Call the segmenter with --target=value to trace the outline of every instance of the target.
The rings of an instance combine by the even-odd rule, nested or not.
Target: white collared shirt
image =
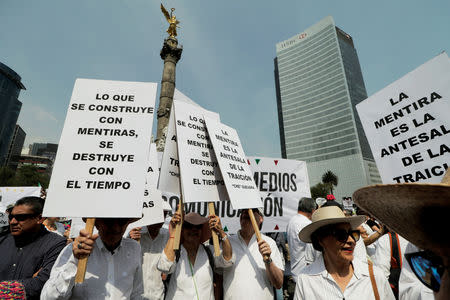
[[[367,264],[362,262],[355,258],[352,263],[354,269],[352,278],[343,292],[333,278],[326,269],[324,263],[322,255],[315,262],[304,269],[297,279],[297,286],[296,284],[294,299],[302,299],[331,300],[335,299],[358,300],[370,300],[375,299]],[[390,286],[387,280],[380,271],[374,268],[374,274],[380,299],[386,300],[393,300],[395,299]]]
[[[157,266],[160,271],[168,274],[172,274],[170,280],[166,296],[166,299],[201,300],[205,300],[209,299],[214,300],[213,277],[213,271],[211,268],[208,256],[203,246],[199,245],[197,252],[195,261],[193,266],[189,261],[186,249],[180,244],[180,257],[177,263],[174,261],[169,261],[164,251],[162,252]],[[216,268],[221,268],[225,269],[231,267],[235,260],[234,252],[232,257],[228,262],[224,259],[222,253],[219,257],[214,257],[214,263]],[[214,250],[212,246],[207,246],[213,255],[214,255]]]
[[[73,255],[72,250],[72,244],[67,245],[60,254],[53,267],[49,279],[44,286],[41,295],[41,299],[115,299],[141,299],[143,291],[140,245],[136,241],[129,239],[122,239],[121,243],[117,249],[112,253],[106,249],[100,238],[97,238],[93,250],[88,259],[87,268],[84,282],[81,284],[74,284],[78,261]]]
[[[421,250],[411,243],[408,243],[405,250],[403,254],[403,263],[401,272],[399,280],[399,300],[407,300],[411,299],[418,300],[435,300],[433,291],[424,285],[416,276],[412,270],[404,254],[416,252]]]
[[[273,287],[266,273],[266,267],[259,249],[255,234],[253,235],[247,246],[244,240],[239,233],[229,237],[233,250],[233,252],[236,256],[236,262],[232,267],[223,271],[224,299],[253,299],[262,300],[264,299],[273,300]],[[267,236],[261,234],[262,238],[268,243],[272,251],[271,258],[276,267],[284,271],[284,265],[278,248],[274,240]]]
[[[313,247],[311,243],[305,243],[299,239],[299,232],[305,227],[312,222],[305,216],[300,214],[297,214],[291,218],[287,226],[287,238],[289,246],[291,266],[291,272],[295,279],[299,275],[301,270],[316,259],[316,251]]]
[[[144,296],[148,299],[155,300],[164,299],[164,285],[161,276],[161,272],[157,268],[157,264],[169,237],[169,230],[161,227],[157,236],[153,240],[148,232],[141,233],[141,237],[140,242],[143,261],[142,270],[143,270],[143,274]]]

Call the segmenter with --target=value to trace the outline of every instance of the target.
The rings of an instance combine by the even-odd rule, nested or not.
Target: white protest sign
[[[206,125],[211,143],[213,146],[215,155],[219,164],[221,173],[227,190],[228,195],[234,209],[257,208],[262,207],[261,196],[253,180],[252,175],[247,163],[245,154],[242,147],[239,137],[236,130],[217,121],[211,119],[205,116]]]
[[[357,105],[358,112],[378,168],[382,179],[383,183],[425,182],[430,183],[439,183],[447,168],[450,160],[450,61],[446,53],[442,53]]]
[[[153,83],[77,79],[74,88],[60,141],[44,211],[44,216],[97,217],[142,217],[142,198],[144,194],[146,170],[151,136],[157,85]]]
[[[37,187],[33,186],[34,187],[0,187],[0,212],[5,212],[9,205],[14,205],[16,201],[24,197],[33,196],[40,197],[41,187]]]
[[[71,225],[69,233],[69,238],[71,238],[73,239],[80,235],[79,234],[79,233],[81,229],[85,229],[86,225],[84,221],[80,218],[76,217],[78,218],[72,218],[71,221]],[[98,234],[98,231],[94,225],[93,234]]]
[[[215,155],[209,140],[206,127],[204,123],[203,115],[210,116],[211,112],[184,102],[173,100],[174,107],[179,164],[183,197],[183,201],[188,202],[210,202],[220,200],[228,200],[224,184]]]
[[[150,147],[149,160],[147,171],[146,184],[146,188],[144,193],[143,204],[143,209],[142,211],[143,217],[139,220],[130,224],[128,227],[131,228],[140,227],[158,223],[164,222],[163,205],[162,201],[163,201],[161,192],[157,188],[157,183],[159,175],[158,165],[159,166],[157,155],[156,146],[153,142]]]
[[[289,221],[293,216],[297,214],[298,202],[302,197],[310,197],[310,188],[306,164],[304,161],[289,160],[277,158],[257,157],[247,157],[247,163],[249,164],[256,185],[262,194],[268,194],[262,198],[264,217],[262,232],[284,232]],[[237,210],[233,209],[230,201],[220,201],[215,203],[215,213],[220,217],[225,230],[229,233],[236,233],[240,228],[239,215]],[[203,216],[208,216],[208,203],[198,203],[185,203],[185,213],[196,212]],[[174,194],[163,192],[163,197],[171,206],[174,212],[179,202],[179,196]]]
[[[179,166],[177,143],[175,123],[175,117],[173,105],[172,106],[167,128],[167,132],[160,173],[158,185],[159,190],[180,195]],[[199,105],[183,94],[175,89],[174,97],[174,101],[180,101],[188,103],[202,109]],[[212,112],[207,112],[215,118],[219,119],[219,115]]]

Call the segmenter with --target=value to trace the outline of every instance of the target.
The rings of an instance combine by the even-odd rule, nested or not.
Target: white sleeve
[[[40,299],[46,300],[49,299],[70,299],[72,292],[75,282],[75,277],[77,270],[78,259],[75,258],[72,253],[72,242],[63,249],[55,262],[51,271],[50,277],[47,281],[42,289]]]
[[[373,263],[373,264],[381,270],[387,279],[389,278],[391,265],[390,264],[391,255],[390,246],[389,235],[385,234],[377,241],[378,243],[376,249],[375,255],[372,257]]]
[[[163,273],[168,274],[170,274],[174,272],[176,266],[175,259],[174,261],[170,261],[167,257],[164,251],[163,251],[160,256],[159,261],[158,259],[157,269]]]
[[[143,296],[144,292],[143,287],[143,281],[142,262],[142,257],[140,257],[140,259],[134,275],[133,285],[133,289],[131,293],[130,298],[131,300],[144,299],[145,299]]]
[[[278,268],[284,272],[285,267],[284,266],[284,262],[277,246],[274,240],[270,238],[268,238],[264,236],[264,238],[269,245],[271,249],[272,255],[271,253],[271,258],[272,260]]]
[[[420,282],[413,272],[405,256],[403,256],[403,264],[399,280],[399,299],[402,300],[416,299],[419,300],[433,300],[434,296],[433,291]],[[417,252],[419,249],[413,245],[414,244],[409,243],[406,248],[405,253]]]
[[[218,257],[214,256],[214,246],[212,245],[207,246],[209,249],[214,258],[214,264],[215,268],[224,269],[231,267],[232,267],[236,260],[236,257],[234,252],[232,252],[232,256],[230,260],[227,261],[223,256],[223,251],[221,251],[221,253]]]
[[[294,296],[294,300],[301,300],[305,299],[305,298],[302,287],[302,278],[300,274],[296,279],[296,283]]]

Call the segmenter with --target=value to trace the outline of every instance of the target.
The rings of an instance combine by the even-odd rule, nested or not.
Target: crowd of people
[[[389,200],[378,204],[381,198],[362,195],[355,197],[358,207],[353,211],[347,211],[332,197],[325,199],[300,198],[298,205],[298,213],[290,219],[285,233],[259,236],[251,219],[253,215],[257,225],[260,229],[265,218],[262,209],[240,210],[240,231],[230,235],[223,230],[220,218],[214,215],[204,217],[194,212],[182,215],[178,209],[172,216],[167,230],[161,223],[132,229],[126,234],[128,226],[136,219],[122,218],[95,218],[97,233],[92,235],[83,228],[75,239],[69,239],[67,230],[54,218],[42,218],[44,200],[39,197],[26,197],[19,200],[7,211],[10,229],[0,233],[0,298],[17,299],[253,299],[450,299],[450,283],[448,277],[450,251],[448,237],[434,234],[427,224],[439,224],[431,213],[417,220],[417,211],[449,212],[448,187],[444,192],[444,200],[428,208],[412,202],[409,196],[404,196],[405,205],[397,213]],[[78,261],[89,257],[83,283],[76,283]],[[181,229],[179,250],[174,251],[175,233],[179,225]],[[211,234],[217,234],[219,241],[219,256],[213,245]],[[170,207],[164,210],[165,217],[171,214]],[[399,217],[401,213],[403,224],[399,226]]]

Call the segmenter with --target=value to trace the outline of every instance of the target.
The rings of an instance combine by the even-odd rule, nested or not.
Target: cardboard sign
[[[77,79],[74,88],[60,141],[44,211],[44,216],[97,217],[142,217],[142,199],[145,187],[145,179],[149,147],[151,136],[157,85],[153,83]]]
[[[9,205],[14,205],[16,201],[24,197],[31,196],[40,197],[41,187],[32,186],[34,187],[0,187],[0,212],[5,212]]]
[[[166,138],[163,152],[161,165],[160,176],[158,182],[158,190],[174,193],[179,195],[180,193],[179,169],[178,160],[178,153],[176,137],[175,121],[175,117],[173,104],[171,108],[171,113],[169,117],[169,122],[167,128]],[[189,98],[176,89],[175,88],[174,96],[173,100],[181,101],[197,106],[199,106]]]
[[[442,53],[356,106],[358,112],[383,182],[384,183],[407,183],[411,182],[434,183],[440,183],[450,160],[450,61],[446,53]]]
[[[262,157],[247,157],[247,162],[252,172],[255,183],[262,194],[267,194],[262,200],[263,205],[264,217],[262,232],[284,232],[289,221],[297,213],[298,205],[298,201],[303,197],[310,197],[310,189],[306,163],[301,161]],[[215,202],[215,212],[221,218],[222,224],[227,233],[236,233],[240,228],[239,215],[238,210],[233,209],[230,201]],[[203,216],[208,216],[208,203],[185,203],[185,213],[194,211]],[[163,197],[171,206],[174,212],[179,202],[179,195],[163,192]]]
[[[215,155],[219,164],[221,173],[226,186],[228,195],[234,209],[241,209],[262,207],[261,197],[253,179],[252,174],[247,164],[246,157],[236,130],[217,121],[211,119],[205,116],[205,120],[210,140],[213,146]]]
[[[183,200],[186,202],[210,202],[220,200],[227,200],[227,196],[225,187],[216,158],[214,154],[213,147],[210,142],[204,122],[203,116],[209,116],[210,112],[184,102],[173,100],[176,126],[177,143]]]
[[[144,193],[143,204],[143,209],[142,211],[143,217],[139,220],[131,224],[127,227],[131,228],[140,227],[158,223],[164,222],[163,205],[162,201],[162,196],[161,192],[157,188],[157,183],[159,175],[159,166],[156,149],[156,146],[153,142],[150,147],[149,162],[147,171],[146,184],[146,188]]]

